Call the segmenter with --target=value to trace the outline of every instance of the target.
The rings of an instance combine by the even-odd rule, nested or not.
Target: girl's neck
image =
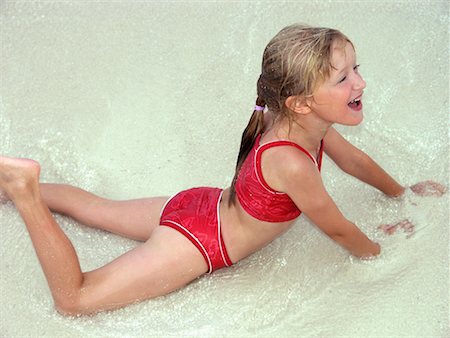
[[[298,116],[301,117],[290,121],[286,118],[274,122],[270,129],[267,131],[274,134],[275,138],[289,140],[296,143],[306,149],[312,154],[316,154],[320,146],[320,143],[331,126],[331,123],[323,123],[323,121],[315,121],[305,118],[301,118],[305,116]]]

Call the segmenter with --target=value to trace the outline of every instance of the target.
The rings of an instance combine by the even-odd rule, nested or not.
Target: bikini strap
[[[321,143],[317,160],[308,151],[299,145],[294,142],[285,140],[272,141],[259,145],[261,137],[261,133],[257,138],[255,142],[257,146],[256,151],[256,156],[261,158],[263,152],[268,149],[273,147],[280,146],[292,146],[296,148],[307,155],[315,164],[320,171],[321,168],[323,148],[323,139]]]
[[[317,161],[307,150],[295,143],[290,141],[283,140],[277,141],[272,141],[259,146],[261,134],[257,136],[255,141],[254,152],[255,150],[253,162],[254,169],[256,173],[256,177],[260,184],[269,192],[273,194],[281,195],[285,195],[285,193],[279,192],[271,188],[265,180],[263,176],[261,163],[262,153],[266,150],[273,147],[286,145],[295,147],[296,148],[307,155],[314,163],[318,168],[319,172],[321,168],[322,156],[323,142],[322,140],[321,145]]]

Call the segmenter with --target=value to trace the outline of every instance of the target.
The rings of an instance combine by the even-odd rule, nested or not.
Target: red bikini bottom
[[[223,190],[218,188],[200,187],[202,188],[194,188],[180,192],[168,200],[162,211],[160,221],[160,225],[170,227],[178,231],[188,238],[197,248],[203,256],[209,267],[208,273],[227,266],[231,266],[232,264],[224,244],[221,232],[221,226],[219,210],[219,206],[222,196]]]

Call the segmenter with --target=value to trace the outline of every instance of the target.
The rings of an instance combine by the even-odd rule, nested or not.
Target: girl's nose
[[[356,81],[354,83],[354,89],[357,90],[362,90],[366,87],[366,83],[362,77],[362,76],[358,74],[357,78],[356,76]]]

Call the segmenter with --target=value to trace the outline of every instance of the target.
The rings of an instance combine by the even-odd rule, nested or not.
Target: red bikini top
[[[264,179],[261,167],[261,158],[264,151],[270,148],[280,146],[293,146],[307,155],[316,165],[320,172],[323,152],[323,140],[321,143],[317,160],[306,150],[294,142],[288,141],[274,141],[259,145],[261,136],[259,134],[256,139],[253,147],[243,164],[240,170],[235,186],[236,194],[241,205],[246,212],[257,219],[268,222],[283,222],[292,220],[298,217],[302,213],[287,194],[276,191],[269,186]]]

